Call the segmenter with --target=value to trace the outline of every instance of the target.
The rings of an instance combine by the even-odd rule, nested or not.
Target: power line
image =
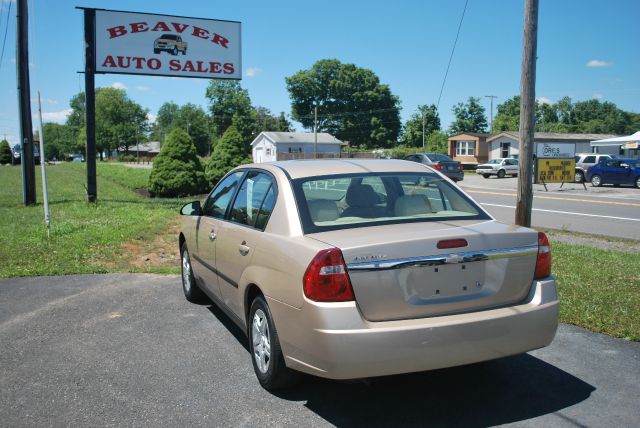
[[[463,21],[468,4],[468,0],[466,0],[462,14],[454,43],[452,49],[449,60],[443,80],[440,92],[436,106],[438,108],[446,81],[452,60],[455,50],[460,32]]]
[[[3,36],[2,50],[0,54],[0,69],[2,66],[2,62],[5,46],[7,36],[7,32],[9,24],[9,19],[11,10],[12,2],[9,2],[9,3],[6,22],[5,29],[4,38]]]

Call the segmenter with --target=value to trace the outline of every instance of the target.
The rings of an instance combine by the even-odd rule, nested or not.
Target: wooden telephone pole
[[[17,16],[16,65],[20,128],[20,143],[22,148],[21,161],[23,188],[23,201],[24,205],[34,205],[36,201],[35,168],[31,107],[28,46],[28,9],[27,0],[17,0]],[[42,154],[39,161],[44,162]]]
[[[524,28],[521,85],[520,124],[519,128],[520,142],[520,155],[517,198],[516,204],[515,223],[521,226],[530,227],[533,197],[532,189],[533,173],[533,153],[534,145],[535,113],[534,109],[535,97],[536,63],[538,15],[538,0],[524,0]]]

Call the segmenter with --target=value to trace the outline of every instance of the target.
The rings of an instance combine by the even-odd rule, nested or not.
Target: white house
[[[262,132],[251,142],[253,162],[258,163],[280,160],[312,158],[314,151],[314,133],[282,132]],[[342,146],[348,145],[327,133],[317,133],[317,151],[321,157],[339,157]]]
[[[592,152],[591,141],[607,138],[614,137],[614,135],[606,134],[585,134],[563,133],[534,132],[534,142],[536,146],[540,144],[548,143],[557,144],[575,150],[575,153],[588,153]],[[519,157],[519,132],[506,131],[486,139],[488,145],[489,159],[512,157]],[[607,147],[598,150],[599,153],[612,154],[617,154],[617,148],[614,150]],[[534,153],[538,150],[534,149]]]

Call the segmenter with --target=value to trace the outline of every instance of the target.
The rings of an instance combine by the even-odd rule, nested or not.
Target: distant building
[[[488,161],[488,150],[487,139],[493,134],[481,133],[475,133],[469,132],[455,135],[448,138],[448,153],[451,158],[465,165],[476,165],[484,163]]]
[[[534,145],[549,143],[564,145],[568,147],[573,147],[576,153],[589,153],[594,151],[590,144],[591,141],[608,138],[615,137],[615,135],[607,134],[587,134],[564,133],[534,132]],[[519,132],[511,131],[506,131],[490,137],[486,140],[488,144],[489,154],[489,159],[512,157],[519,158]],[[618,154],[618,147],[600,147],[597,152],[607,154]],[[536,153],[536,147],[534,147],[534,153]]]
[[[152,158],[158,155],[160,151],[160,147],[161,143],[158,141],[149,141],[151,142],[141,143],[137,145],[129,146],[129,154],[133,154],[134,156],[138,154],[142,157]]]
[[[314,133],[282,132],[262,132],[251,142],[253,162],[258,163],[280,160],[314,158]],[[328,133],[317,133],[317,151],[320,157],[339,157],[341,152],[342,147],[348,145]]]

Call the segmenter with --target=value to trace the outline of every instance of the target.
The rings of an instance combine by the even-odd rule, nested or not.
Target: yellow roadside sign
[[[571,182],[574,181],[575,171],[575,159],[564,159],[560,158],[558,159],[538,159],[536,182],[551,183]]]

